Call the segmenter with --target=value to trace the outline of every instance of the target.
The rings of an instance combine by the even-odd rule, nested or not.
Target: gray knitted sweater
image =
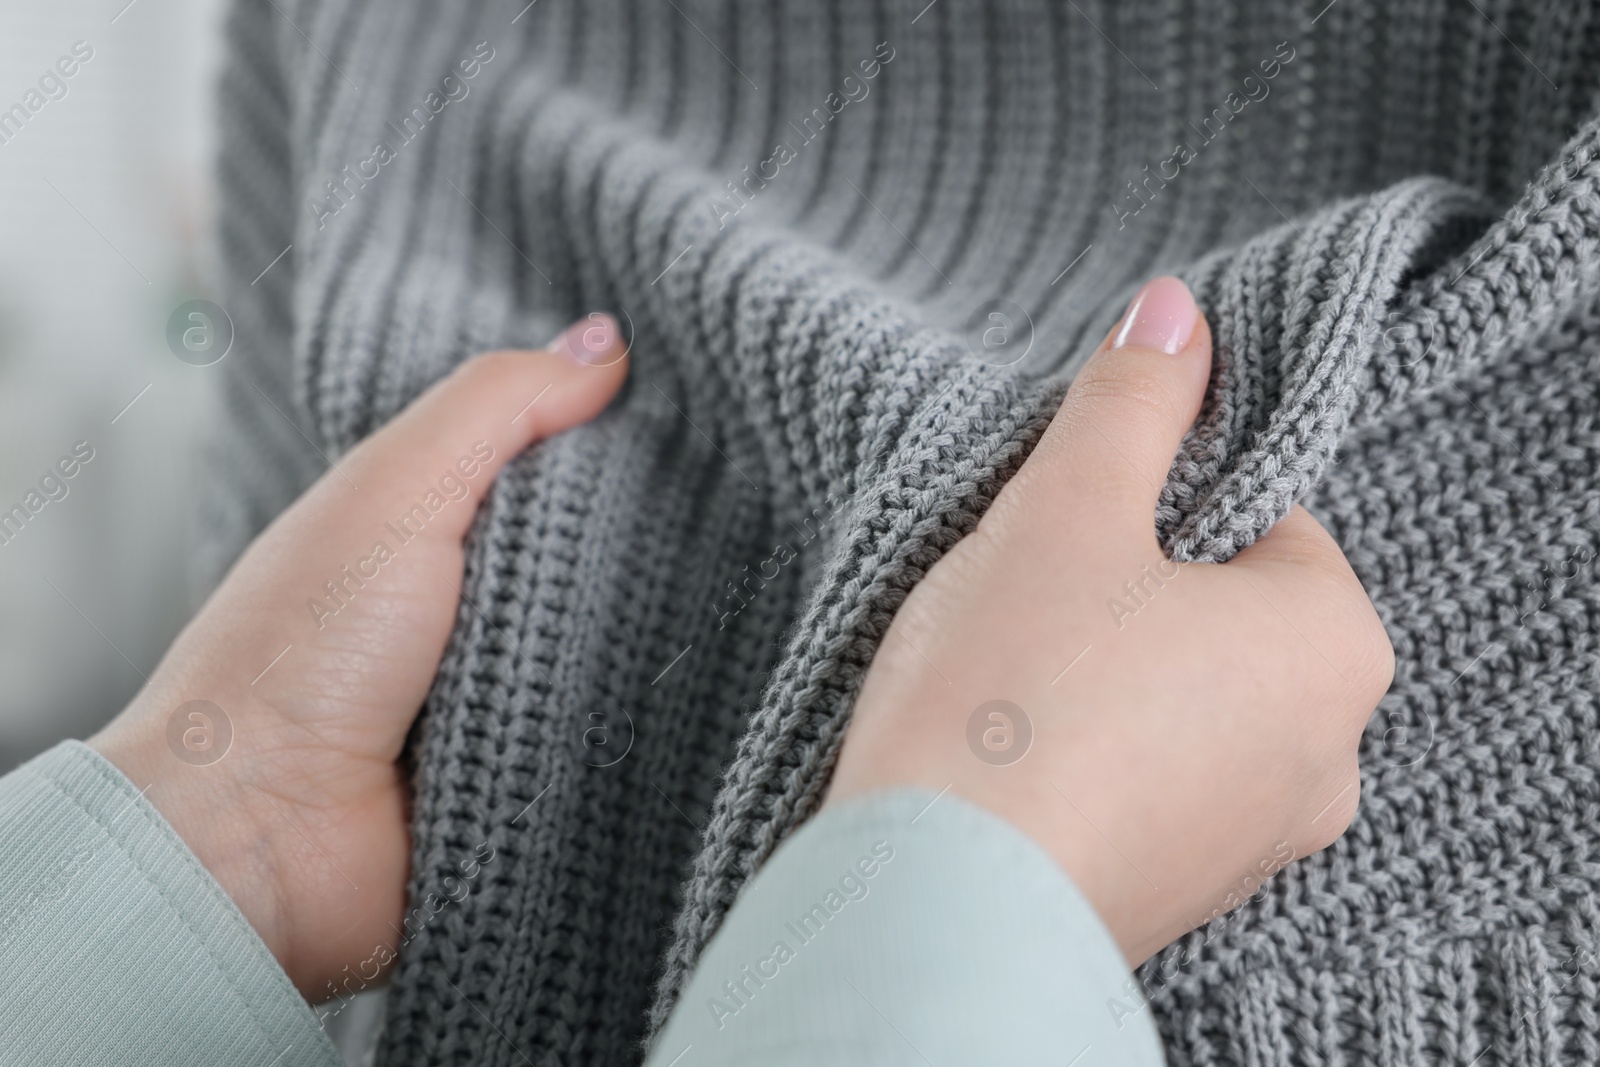
[[[237,328],[203,571],[212,576],[323,467],[473,351],[541,342],[585,310],[613,311],[634,336],[632,381],[606,415],[526,454],[503,473],[473,532],[459,623],[417,730],[412,899],[379,1057],[381,1064],[633,1064],[744,881],[818,804],[864,671],[910,586],[978,517],[1036,440],[1077,364],[1144,278],[1169,270],[1189,280],[1216,334],[1216,368],[1206,408],[1173,469],[1155,523],[1176,558],[1225,560],[1303,498],[1344,545],[1396,644],[1398,673],[1365,738],[1362,809],[1349,835],[1156,958],[1113,1012],[1155,1011],[1173,1063],[1600,1063],[1600,589],[1592,568],[1600,543],[1600,123],[1600,6],[1587,0],[1298,0],[770,0],[386,0],[236,0],[224,86],[224,300]],[[464,900],[444,901],[441,883],[492,845]]]

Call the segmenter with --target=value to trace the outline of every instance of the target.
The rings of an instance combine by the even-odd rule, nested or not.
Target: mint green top
[[[908,790],[879,794],[820,814],[785,843],[748,886],[704,954],[647,1067],[719,1065],[1047,1063],[1085,1067],[1160,1065],[1162,1052],[1113,941],[1079,891],[1044,852],[1009,824],[952,795]],[[339,1067],[340,1058],[312,1011],[232,901],[138,789],[104,759],[80,742],[65,742],[0,780],[0,1065]]]

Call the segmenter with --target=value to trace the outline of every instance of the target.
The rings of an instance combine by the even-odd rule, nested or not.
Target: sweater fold
[[[508,464],[472,529],[458,622],[408,751],[416,782],[410,900],[417,909],[482,841],[496,850],[471,893],[401,930],[378,1063],[636,1063],[743,884],[819,803],[864,674],[909,589],[967,532],[1034,446],[1079,365],[1147,277],[1169,271],[1188,281],[1214,332],[1213,382],[1151,519],[1175,559],[1226,561],[1303,501],[1340,541],[1396,643],[1398,673],[1362,744],[1362,812],[1337,845],[1243,891],[1250,903],[1190,934],[1143,968],[1123,1010],[1154,1011],[1173,1064],[1320,1062],[1588,1062],[1600,972],[1590,948],[1600,875],[1595,555],[1600,553],[1599,160],[1600,26],[1593,4],[1309,3],[992,0],[471,2],[235,0],[223,94],[225,304],[238,325],[199,579],[205,584],[322,469],[474,351],[540,344],[595,309],[617,315],[632,343],[631,379],[609,411]]]

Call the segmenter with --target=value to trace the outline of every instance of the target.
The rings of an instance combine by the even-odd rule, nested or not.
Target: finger
[[[344,475],[359,488],[364,507],[372,506],[389,515],[411,514],[418,520],[438,518],[428,526],[442,536],[463,537],[478,505],[502,467],[531,444],[589,420],[605,409],[627,376],[628,353],[614,318],[597,314],[576,322],[542,350],[507,350],[483,354],[463,364],[355,450],[340,465]],[[336,472],[328,480],[331,491],[345,488]]]
[[[1372,615],[1371,604],[1336,540],[1305,508],[1297,504],[1269,532],[1236,555],[1223,569],[1249,579],[1256,595],[1265,599],[1304,635],[1314,631],[1335,634],[1359,618],[1364,625]]]
[[[1301,505],[1295,503],[1287,515],[1270,529],[1265,535],[1236,555],[1230,566],[1252,567],[1267,563],[1286,563],[1306,566],[1335,575],[1354,577],[1340,546],[1321,524]]]
[[[1221,568],[1251,578],[1254,594],[1266,601],[1275,615],[1289,623],[1359,698],[1347,705],[1354,710],[1353,724],[1358,730],[1393,680],[1395,665],[1394,649],[1368,595],[1336,540],[1304,507],[1297,505],[1267,534]]]
[[[1092,521],[1098,536],[1108,526],[1153,541],[1154,507],[1179,445],[1200,410],[1210,372],[1211,340],[1209,329],[1184,283],[1165,275],[1149,281],[1131,303],[1122,320],[1080,371],[1061,407],[1023,471],[1033,467],[1034,493],[1065,507],[1082,522]]]

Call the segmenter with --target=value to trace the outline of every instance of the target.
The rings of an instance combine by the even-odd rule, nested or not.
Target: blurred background
[[[184,577],[199,482],[198,450],[212,412],[216,367],[193,367],[175,357],[166,342],[167,319],[185,301],[215,297],[209,286],[213,88],[220,60],[221,4],[213,0],[4,0],[0,31],[0,514],[30,501],[38,509],[0,551],[0,774],[66,736],[84,737],[118,711],[147,675],[190,612]],[[94,452],[74,477],[40,487],[40,481],[82,441]]]

